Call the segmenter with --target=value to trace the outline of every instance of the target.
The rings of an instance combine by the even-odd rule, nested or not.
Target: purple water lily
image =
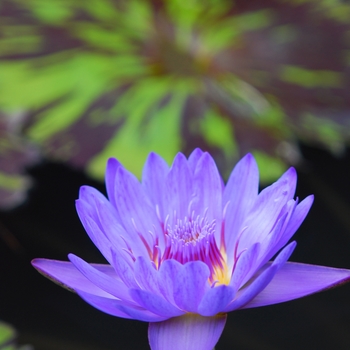
[[[72,254],[68,255],[70,262],[36,259],[32,263],[43,274],[75,292],[87,302],[101,311],[115,316],[149,322],[149,341],[152,350],[211,350],[217,342],[223,330],[228,312],[238,309],[256,307],[283,302],[305,296],[346,281],[350,279],[350,270],[340,269],[287,262],[295,247],[295,242],[287,244],[306,216],[313,202],[313,195],[299,202],[293,199],[296,185],[296,172],[292,167],[275,183],[258,193],[259,175],[256,163],[252,155],[248,154],[237,164],[225,187],[214,162],[209,154],[197,149],[187,158],[179,152],[170,168],[161,157],[153,153],[148,156],[141,183],[115,159],[109,159],[106,175],[106,184],[109,200],[93,188],[85,186],[81,188],[76,205],[79,216],[90,238],[110,264],[90,264]]]

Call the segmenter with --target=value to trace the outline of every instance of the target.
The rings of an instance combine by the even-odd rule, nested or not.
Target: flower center
[[[209,222],[205,212],[203,216],[196,216],[192,211],[192,215],[183,219],[176,219],[176,214],[174,214],[175,219],[173,225],[169,225],[167,219],[164,225],[164,230],[166,241],[166,246],[161,260],[174,259],[178,261],[182,264],[192,261],[202,261],[210,268],[210,281],[213,282],[221,280],[221,279],[218,275],[219,270],[221,275],[225,265],[224,260],[215,242],[215,230],[216,224],[215,220]]]
[[[200,218],[198,215],[195,219],[193,214],[191,218],[186,218],[182,220],[177,219],[175,224],[172,228],[170,225],[167,225],[166,229],[166,235],[171,239],[172,243],[179,243],[184,247],[190,244],[194,246],[200,241],[211,235],[215,232],[215,219],[210,224],[206,218]]]

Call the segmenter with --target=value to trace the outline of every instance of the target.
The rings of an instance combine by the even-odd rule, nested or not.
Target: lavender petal
[[[226,319],[226,314],[222,314],[211,317],[204,317],[199,315],[187,314],[186,315],[174,318],[161,322],[150,323],[148,333],[150,346],[152,350],[193,350],[194,348],[200,350],[212,350],[215,346],[220,337],[225,325]]]
[[[32,265],[42,274],[46,277],[65,288],[74,292],[79,289],[80,290],[91,294],[100,296],[105,297],[112,297],[110,294],[98,287],[84,276],[71,262],[43,259],[39,259],[32,260]],[[112,266],[108,265],[93,264],[94,268],[110,276],[116,276],[114,270]]]
[[[225,239],[226,251],[230,252],[234,252],[234,245],[238,235],[241,234],[242,224],[249,210],[250,210],[258,195],[259,177],[258,168],[254,158],[251,154],[248,154],[239,161],[233,170],[230,176],[223,195],[223,207],[227,206],[225,218],[225,231],[230,233],[225,235]],[[227,260],[230,266],[232,263],[233,257],[229,255]]]
[[[287,262],[275,275],[269,285],[253,299],[242,308],[250,308],[262,306],[284,302],[306,296],[338,285],[346,282],[350,280],[350,270],[333,268],[322,266],[303,264],[299,263]]]

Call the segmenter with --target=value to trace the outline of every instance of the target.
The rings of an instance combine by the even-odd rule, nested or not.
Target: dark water
[[[74,207],[74,201],[77,197],[79,187],[84,184],[90,184],[104,191],[103,184],[94,182],[79,172],[58,164],[47,163],[30,170],[36,182],[26,203],[13,211],[0,213],[0,284],[0,318],[14,325],[20,331],[19,343],[32,343],[36,350],[78,350],[147,349],[147,323],[115,318],[104,314],[92,308],[74,295],[42,277],[30,266],[30,259],[37,257],[65,260],[68,253],[72,252],[91,262],[103,262],[100,254],[90,241],[81,226]],[[241,350],[256,349],[350,349],[350,284],[336,289],[284,304],[234,312],[229,315],[228,322],[217,348]],[[350,268],[350,151],[346,152],[342,157],[336,158],[324,151],[303,147],[303,151],[306,161],[298,169],[299,180],[297,194],[301,199],[312,192],[316,195],[316,201],[307,219],[295,236],[298,246],[290,260],[337,267]]]

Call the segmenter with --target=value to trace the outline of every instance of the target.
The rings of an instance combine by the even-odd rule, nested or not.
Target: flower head
[[[106,185],[109,200],[93,188],[85,186],[81,188],[76,205],[79,216],[89,236],[110,264],[89,264],[73,254],[69,255],[70,263],[36,258],[32,263],[39,271],[74,291],[90,304],[103,312],[116,316],[150,322],[149,338],[152,349],[192,349],[194,343],[196,349],[213,349],[223,329],[227,312],[242,308],[250,308],[283,302],[301,297],[335,285],[350,278],[350,271],[346,270],[287,262],[295,247],[295,242],[287,244],[306,216],[313,202],[313,195],[300,202],[293,199],[296,185],[296,172],[292,167],[283,174],[279,180],[259,193],[258,189],[259,177],[256,163],[252,155],[248,154],[237,164],[225,187],[213,160],[209,154],[197,149],[187,158],[179,152],[170,168],[159,155],[151,153],[146,162],[141,183],[115,159],[109,159],[106,175]]]

